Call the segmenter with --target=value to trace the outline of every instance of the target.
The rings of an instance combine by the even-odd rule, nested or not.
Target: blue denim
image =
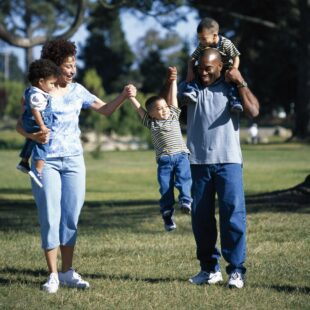
[[[71,246],[75,246],[77,235],[77,226],[80,212],[84,202],[85,194],[85,167],[83,155],[73,156],[55,158],[47,158],[42,173],[42,178],[43,188],[39,188],[32,180],[32,191],[36,202],[40,226],[42,245],[42,249],[54,249],[60,245]],[[32,159],[32,169],[35,173],[34,159]]]
[[[190,165],[187,153],[179,153],[172,155],[164,155],[159,158],[157,162],[158,164],[157,174],[158,180],[160,186],[159,190],[161,195],[160,201],[160,209],[161,213],[168,210],[174,210],[173,205],[175,204],[174,193],[174,186],[179,190],[179,195],[178,200],[180,204],[185,203],[191,204],[192,200],[191,195],[191,187],[192,183],[191,176]]]
[[[48,153],[49,147],[49,143],[43,144],[37,143],[30,139],[26,139],[25,143],[20,154],[20,158],[28,158],[32,155],[35,160],[45,160]],[[28,133],[32,133],[40,131],[40,128],[35,121],[30,108],[26,108],[22,118],[22,122],[24,130]],[[45,125],[50,129],[52,124],[53,115],[52,114],[51,105],[49,101],[46,107],[41,113],[42,119]]]
[[[191,165],[192,179],[193,179],[192,194],[193,199],[192,208],[192,227],[197,247],[197,257],[200,262],[201,269],[207,271],[216,271],[220,270],[219,260],[222,252],[223,257],[229,263],[225,271],[229,274],[234,271],[237,271],[244,274],[247,269],[243,266],[246,258],[246,214],[243,184],[242,165],[238,164],[212,164],[210,165]],[[216,248],[217,236],[217,225],[215,215],[215,201],[216,193],[218,198],[221,241],[221,252]]]

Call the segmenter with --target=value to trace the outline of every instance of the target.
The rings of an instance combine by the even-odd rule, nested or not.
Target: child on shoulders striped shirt
[[[240,63],[240,59],[239,57],[240,53],[234,44],[227,38],[223,36],[219,35],[219,24],[213,19],[208,17],[201,20],[197,27],[197,33],[199,41],[199,44],[195,51],[192,54],[188,62],[188,68],[187,73],[186,82],[191,82],[195,78],[194,69],[195,65],[198,60],[204,49],[209,48],[216,48],[220,52],[223,64],[223,68],[226,73],[230,68],[234,68],[238,69]],[[234,96],[231,96],[230,101],[231,111],[236,112],[243,112],[243,107]]]

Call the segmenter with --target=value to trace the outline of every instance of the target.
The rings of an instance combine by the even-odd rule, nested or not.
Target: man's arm
[[[234,68],[232,68],[227,72],[227,76],[226,77],[229,81],[234,83],[237,85],[240,97],[242,101],[245,114],[250,118],[258,117],[260,105],[258,100],[248,87],[245,85],[245,81],[242,76],[239,70]]]

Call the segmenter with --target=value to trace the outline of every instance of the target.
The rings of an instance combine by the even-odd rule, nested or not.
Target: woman
[[[82,108],[90,108],[104,115],[110,115],[123,103],[126,98],[136,93],[135,86],[127,85],[119,96],[109,103],[104,102],[89,92],[80,84],[73,82],[73,78],[76,73],[76,47],[74,43],[63,39],[57,39],[48,42],[42,47],[41,58],[50,60],[60,67],[61,75],[51,93],[51,103],[53,114],[53,122],[50,135],[39,132],[31,134],[24,131],[19,120],[17,127],[17,131],[24,136],[40,143],[49,143],[49,153],[42,174],[39,176],[32,163],[32,170],[42,180],[43,188],[40,188],[32,181],[32,190],[38,210],[42,243],[49,272],[49,276],[42,289],[49,293],[56,293],[60,284],[67,286],[79,288],[89,288],[89,283],[81,278],[79,274],[75,272],[72,266],[73,262],[74,247],[76,242],[78,218],[84,202],[85,192],[85,168],[82,148],[80,140],[79,115]],[[57,258],[58,248],[60,248],[62,264],[62,270],[58,274],[57,265]]]

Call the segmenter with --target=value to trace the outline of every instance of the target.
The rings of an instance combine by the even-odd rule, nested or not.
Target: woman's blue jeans
[[[228,263],[226,270],[228,274],[234,271],[245,273],[244,263],[246,258],[246,213],[243,184],[242,165],[238,164],[212,164],[210,165],[191,165],[192,179],[193,179],[192,194],[193,199],[192,208],[192,227],[197,247],[197,257],[200,262],[201,269],[207,271],[220,271],[219,260],[222,252],[224,258]],[[215,201],[216,193],[218,198],[221,242],[221,253],[216,246],[218,232],[215,214]]]
[[[39,188],[32,180],[32,190],[36,203],[38,211],[41,234],[42,244],[42,249],[54,249],[60,245],[71,246],[75,245],[77,234],[77,226],[80,212],[84,202],[85,194],[85,165],[83,155],[73,156],[54,158],[47,158],[42,173],[42,178],[43,188]],[[32,161],[32,170],[35,170],[34,164],[34,158]]]

